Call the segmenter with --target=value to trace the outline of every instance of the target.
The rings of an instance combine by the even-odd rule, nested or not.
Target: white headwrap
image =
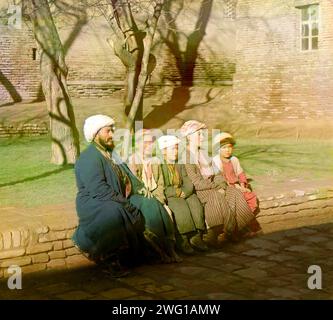
[[[180,143],[180,141],[176,136],[170,135],[163,135],[165,136],[161,136],[158,140],[158,145],[160,149],[164,149],[169,147],[172,146],[176,145]]]
[[[98,131],[102,128],[108,126],[113,126],[115,123],[114,119],[108,116],[104,115],[94,115],[87,118],[84,123],[84,127],[83,129],[85,138],[88,142],[92,142],[94,139]]]
[[[180,129],[181,134],[183,137],[187,137],[187,136],[192,134],[202,129],[206,129],[207,128],[205,124],[200,122],[196,120],[189,120],[184,123]]]

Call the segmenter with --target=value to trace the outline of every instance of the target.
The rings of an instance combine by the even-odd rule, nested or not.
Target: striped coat
[[[193,184],[199,199],[204,206],[205,216],[206,223],[210,228],[223,225],[225,232],[230,234],[236,230],[241,230],[253,220],[254,216],[247,204],[247,203],[242,194],[241,191],[231,186],[227,186],[221,176],[216,176],[211,179],[206,179],[201,175],[199,167],[194,164],[185,164],[186,171]],[[225,189],[225,194],[217,191],[222,188]]]

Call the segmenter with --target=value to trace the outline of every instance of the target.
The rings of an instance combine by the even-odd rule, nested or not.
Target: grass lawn
[[[0,207],[17,206],[31,207],[42,205],[66,203],[74,201],[76,192],[75,180],[73,166],[60,167],[49,163],[50,151],[49,137],[0,139],[0,157],[1,161],[0,180]],[[333,142],[326,140],[305,140],[299,141],[284,139],[254,139],[244,140],[239,139],[235,151],[248,175],[254,178],[253,186],[264,181],[268,183],[280,182],[301,177],[308,180],[320,179],[333,177]],[[260,178],[256,182],[255,177]],[[82,149],[86,148],[82,144]]]

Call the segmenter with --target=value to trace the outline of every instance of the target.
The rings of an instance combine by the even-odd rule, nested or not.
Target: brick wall
[[[59,221],[45,225],[39,224],[35,226],[33,222],[28,226],[21,225],[11,229],[0,230],[0,279],[4,277],[8,277],[8,267],[15,265],[21,266],[23,275],[33,272],[49,269],[58,269],[82,267],[93,264],[74,246],[71,238],[77,225],[77,219],[74,211],[69,218],[62,222]],[[259,195],[260,205],[261,210],[258,216],[258,220],[265,232],[273,228],[274,224],[291,218],[311,216],[331,211],[333,207],[333,190],[325,188],[314,189],[310,189],[289,191],[281,194],[268,196],[263,197]]]
[[[109,96],[123,85],[125,69],[121,62],[114,54],[106,39],[110,37],[110,29],[104,18],[88,19],[87,23],[81,27],[77,27],[73,21],[59,23],[58,28],[63,44],[70,44],[66,56],[66,61],[69,68],[68,80],[70,93],[75,97],[98,97]],[[234,10],[234,0],[215,0],[203,40],[200,44],[194,72],[194,85],[222,84],[226,81],[231,81],[235,68],[234,61],[235,37]],[[39,86],[38,61],[32,61],[32,50],[36,45],[29,30],[11,30],[3,27],[0,38],[0,70],[24,100],[31,100],[37,98]],[[157,66],[150,80],[150,85],[171,84],[177,84],[181,82],[179,71],[176,66],[176,58],[161,40],[157,31],[154,52],[157,58]],[[203,0],[190,1],[185,0],[183,10],[175,21],[178,32],[178,43],[182,51],[186,49],[187,38],[193,33],[198,17],[199,7]],[[12,98],[4,86],[0,74],[0,101],[11,101]],[[162,17],[159,29],[165,28]]]
[[[104,18],[96,18],[83,26],[68,51],[66,60],[69,66],[69,81],[99,81],[103,83],[109,82],[111,86],[123,81],[125,69],[119,60],[114,54],[106,39],[110,37],[110,29]],[[235,31],[235,23],[232,8],[233,0],[214,0],[204,38],[200,44],[198,51],[198,57],[194,72],[194,79],[196,84],[204,84],[219,83],[226,80],[232,80],[232,75],[234,71],[234,55],[235,45],[234,41]],[[176,58],[162,41],[159,32],[169,27],[162,15],[155,39],[154,52],[157,58],[157,66],[151,77],[151,83],[159,84],[163,82],[180,83],[180,76],[176,64]],[[200,6],[204,0],[189,1],[185,0],[183,9],[178,16],[175,22],[176,28],[177,42],[181,50],[185,51],[187,39],[195,30]],[[74,29],[70,27],[60,30],[63,43],[69,38]]]
[[[36,44],[32,36],[32,34],[25,26],[22,30],[12,29],[0,24],[0,103],[5,102],[25,100],[33,100],[37,98],[39,85],[39,60],[33,60],[33,48],[36,48]]]
[[[198,49],[198,56],[194,71],[194,85],[218,85],[233,81],[233,106],[235,110],[257,119],[313,119],[333,117],[333,58],[333,3],[329,0],[315,1],[320,3],[319,50],[302,52],[300,46],[300,12],[299,5],[312,3],[312,0],[215,0],[205,35]],[[78,30],[67,52],[66,59],[69,69],[68,83],[71,94],[75,97],[98,97],[109,96],[122,88],[125,70],[119,60],[113,53],[106,40],[110,31],[103,19],[94,19]],[[27,100],[35,99],[38,95],[39,84],[38,61],[32,60],[32,50],[36,45],[29,30],[12,30],[2,27],[0,41],[0,101],[10,101],[14,96]],[[170,50],[162,43],[158,31],[154,51],[158,60],[158,64],[150,80],[150,85],[179,84],[181,80],[175,57]],[[176,20],[176,28],[179,32],[178,43],[182,53],[186,47],[186,40],[194,30],[200,1],[186,1],[183,10]],[[60,29],[61,37],[65,44],[74,30],[71,23]],[[233,9],[237,2],[236,19]],[[8,88],[16,88],[12,92],[11,98]]]
[[[41,124],[28,123],[24,124],[21,123],[16,125],[10,124],[8,125],[0,124],[0,138],[6,138],[16,136],[38,136],[48,134],[49,131],[48,124],[45,123]]]
[[[75,248],[71,239],[74,229],[70,224],[62,227],[57,226],[55,227],[41,226],[35,229],[27,228],[23,228],[19,230],[13,230],[0,233],[0,279],[4,276],[8,276],[7,272],[7,268],[14,265],[21,267],[23,274],[48,269],[54,269],[81,266],[85,264],[90,264],[89,260],[81,255],[80,251]]]
[[[233,106],[238,112],[247,113],[251,118],[270,119],[306,119],[333,118],[333,61],[332,57],[333,49],[333,3],[329,0],[312,1],[302,0],[239,0],[237,11],[237,25],[236,72],[234,76],[234,89]],[[310,3],[320,3],[319,49],[312,51],[301,51],[300,42],[301,22],[300,9],[295,6]]]
[[[194,70],[194,84],[199,85],[222,84],[227,81],[231,81],[235,70],[235,40],[236,28],[235,19],[236,0],[214,0],[208,22],[205,31],[205,35],[198,48],[198,54]],[[200,5],[204,2],[201,0],[194,0],[196,1],[184,0],[184,9],[180,13],[175,21],[175,33],[178,45],[183,55],[186,50],[191,38],[195,38],[196,24],[198,20],[200,9]],[[158,76],[167,81],[177,83],[181,82],[179,71],[176,66],[176,59],[171,50],[162,44],[156,48],[156,53],[161,62],[154,73],[152,78],[158,83]],[[170,25],[165,24],[162,16],[160,25],[160,29],[170,29]],[[160,42],[160,32],[157,32],[156,39]],[[191,57],[191,50],[188,52]]]

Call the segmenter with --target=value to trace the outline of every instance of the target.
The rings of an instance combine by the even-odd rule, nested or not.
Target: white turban
[[[187,136],[192,134],[198,131],[198,130],[205,129],[207,128],[205,124],[195,120],[189,120],[184,123],[180,129],[181,134],[183,137],[187,137]]]
[[[171,135],[163,135],[165,136],[161,136],[158,140],[158,145],[160,149],[164,149],[175,145],[179,144],[180,140],[175,136]]]
[[[88,142],[92,142],[94,139],[98,131],[102,128],[108,126],[113,126],[115,123],[114,119],[108,116],[104,115],[94,115],[87,118],[84,123],[84,127],[83,129],[85,138]]]

